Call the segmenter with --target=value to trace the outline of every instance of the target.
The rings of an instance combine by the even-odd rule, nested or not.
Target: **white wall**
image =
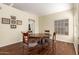
[[[51,34],[53,34],[54,30],[54,21],[57,20],[65,19],[69,19],[69,35],[57,35],[57,40],[62,41],[68,42],[72,43],[73,41],[73,10],[72,9],[70,10],[64,11],[52,14],[51,14],[44,16],[39,17],[39,27],[40,31],[39,29],[40,32],[44,32],[45,29],[49,29]]]
[[[21,31],[25,31],[25,33],[28,29],[28,19],[31,18],[29,19],[34,19],[35,21],[35,33],[38,33],[39,32],[38,23],[38,17],[36,15],[28,13],[29,12],[24,12],[14,8],[6,5],[0,4],[0,7],[3,9],[0,9],[0,47],[4,46],[18,42],[22,41],[22,35]],[[17,25],[17,28],[16,29],[12,29],[10,28],[10,24],[3,24],[1,23],[2,17],[5,18],[10,18],[10,16],[16,16],[17,20],[22,20],[22,25]]]

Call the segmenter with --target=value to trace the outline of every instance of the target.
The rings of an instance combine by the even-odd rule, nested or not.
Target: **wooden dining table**
[[[47,38],[48,40],[51,35],[49,35],[51,34],[47,35],[44,33],[35,33],[33,34],[28,34],[28,41],[31,42],[38,42],[38,41],[42,42]],[[23,36],[24,38],[24,35]]]
[[[43,33],[38,33],[34,34],[30,34],[29,37],[30,38],[47,38],[51,35],[47,35]]]
[[[40,44],[45,43],[43,42],[47,39],[49,39],[50,35],[47,35],[43,33],[38,33],[34,34],[30,34],[29,37],[29,41],[34,41],[42,43]]]

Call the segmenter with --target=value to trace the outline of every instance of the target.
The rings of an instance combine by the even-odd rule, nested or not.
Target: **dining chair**
[[[50,31],[49,30],[45,30],[44,33],[47,37],[43,38],[45,39],[41,41],[43,44],[48,43],[48,42],[50,38]]]
[[[35,42],[31,42],[32,37],[30,40],[29,36],[30,36],[29,32],[25,32],[27,33],[23,33],[23,53],[26,54],[26,48],[28,53],[31,51],[29,50],[33,48],[38,44]]]
[[[28,45],[28,36],[29,35],[28,32],[24,32],[24,34],[22,31],[23,37],[23,53],[24,55]]]
[[[53,52],[52,50],[53,54],[56,54],[56,32],[53,33],[52,42],[52,46]]]
[[[47,35],[51,34],[50,33],[50,30],[46,30],[43,32]]]
[[[23,34],[23,45],[24,43],[27,47],[29,39],[28,38],[28,34],[29,36],[28,32],[24,33]]]
[[[25,32],[27,33],[23,33],[23,41],[24,45],[28,47],[29,49],[29,47],[33,47],[37,45],[37,42],[35,40],[33,43],[32,39],[34,38],[29,38],[30,35],[29,32]]]

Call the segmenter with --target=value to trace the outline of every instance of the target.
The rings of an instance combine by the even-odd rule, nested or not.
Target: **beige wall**
[[[44,32],[45,29],[49,29],[51,34],[53,34],[54,30],[54,21],[57,20],[65,19],[69,19],[69,35],[57,35],[57,40],[68,42],[71,42],[72,44],[73,40],[73,9],[65,11],[64,11],[53,14],[48,15],[39,17],[39,30],[40,32]]]
[[[28,19],[30,18],[35,20],[35,33],[38,33],[39,32],[38,25],[38,17],[36,15],[30,14],[31,13],[21,11],[17,9],[13,8],[12,7],[1,4],[0,3],[0,7],[2,7],[2,9],[0,9],[0,47],[11,44],[22,41],[22,35],[21,31],[24,32],[25,30],[25,33],[28,29]],[[6,18],[10,18],[10,16],[16,16],[17,20],[22,20],[23,24],[22,22],[22,25],[17,25],[17,28],[16,29],[12,29],[10,28],[10,24],[1,24],[1,21],[2,17]]]

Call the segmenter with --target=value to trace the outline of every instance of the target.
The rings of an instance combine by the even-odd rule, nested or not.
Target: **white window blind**
[[[56,29],[54,29],[57,34],[68,35],[69,33],[69,23],[68,19],[64,19],[62,20],[55,20],[54,24],[54,28]]]

